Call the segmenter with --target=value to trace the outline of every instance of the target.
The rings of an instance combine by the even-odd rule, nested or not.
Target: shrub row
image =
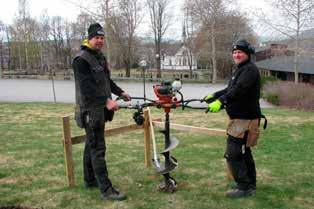
[[[264,85],[263,90],[263,95],[264,99],[273,104],[287,107],[300,109],[307,110],[314,110],[314,86],[311,84],[301,83],[295,84],[294,82],[282,81],[275,81],[273,82],[268,82]]]

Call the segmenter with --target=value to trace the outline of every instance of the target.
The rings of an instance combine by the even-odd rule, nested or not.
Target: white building
[[[179,49],[174,52],[174,54],[171,54],[171,52],[165,52],[162,57],[161,60],[161,69],[164,70],[190,70],[190,65],[193,71],[197,69],[197,61],[193,53],[184,45],[182,45]]]

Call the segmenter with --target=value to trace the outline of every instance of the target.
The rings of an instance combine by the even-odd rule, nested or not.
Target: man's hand
[[[122,97],[124,101],[131,101],[131,97],[130,96],[127,92],[123,92],[120,96]]]
[[[211,94],[209,94],[203,98],[204,101],[209,104],[210,103],[214,100],[214,96]]]
[[[208,105],[208,108],[206,112],[209,112],[207,111],[215,113],[219,111],[220,111],[222,104],[218,99]]]
[[[119,109],[118,103],[116,101],[109,99],[108,99],[106,104],[106,108],[109,110],[115,111]]]

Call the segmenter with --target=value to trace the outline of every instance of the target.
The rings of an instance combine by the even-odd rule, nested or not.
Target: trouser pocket
[[[104,114],[104,109],[100,107],[98,108],[92,108],[87,111],[86,116],[86,123],[89,127],[90,128],[96,128],[104,126],[105,121]]]

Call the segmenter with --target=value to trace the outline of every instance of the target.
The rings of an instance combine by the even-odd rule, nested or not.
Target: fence
[[[148,108],[144,110],[144,125],[139,125],[133,124],[116,128],[105,130],[106,137],[108,137],[137,130],[143,130],[144,134],[144,161],[146,168],[151,166],[151,130],[149,121],[151,120],[154,127],[159,127],[163,128],[165,123],[158,119],[153,120],[151,117],[149,109]],[[70,187],[75,186],[75,180],[73,159],[72,152],[72,145],[81,143],[85,141],[85,135],[71,137],[70,118],[71,117],[67,116],[62,117],[63,133],[63,140],[65,163],[67,180]],[[221,129],[212,129],[192,126],[170,123],[170,127],[171,129],[208,135],[213,136],[226,136],[226,131]],[[229,169],[227,167],[227,179],[233,179]]]

